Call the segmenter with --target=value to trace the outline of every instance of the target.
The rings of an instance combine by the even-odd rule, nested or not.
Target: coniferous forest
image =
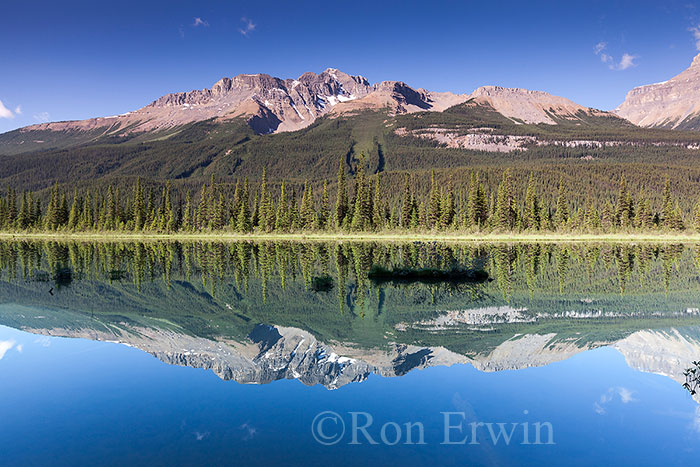
[[[161,186],[146,186],[139,177],[132,186],[110,186],[101,190],[79,189],[67,190],[56,184],[45,196],[29,191],[18,192],[10,188],[0,199],[0,228],[7,232],[105,232],[184,233],[207,232],[253,233],[344,232],[449,232],[453,233],[524,232],[562,232],[583,233],[700,231],[700,204],[682,200],[672,190],[670,179],[665,178],[663,193],[632,192],[624,175],[608,181],[617,185],[616,196],[606,199],[572,191],[563,179],[554,187],[542,185],[531,172],[525,176],[517,176],[509,169],[503,169],[499,184],[488,185],[479,170],[471,171],[468,181],[438,180],[433,169],[428,185],[417,183],[412,173],[402,173],[401,190],[385,188],[383,173],[368,174],[362,166],[351,177],[341,160],[331,191],[328,179],[319,186],[308,181],[300,186],[285,182],[269,183],[265,168],[256,184],[246,178],[223,184],[214,175],[196,191],[174,190],[172,180]]]

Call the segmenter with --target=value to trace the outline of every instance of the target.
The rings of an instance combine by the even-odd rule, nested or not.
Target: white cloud
[[[633,397],[633,392],[627,388],[623,387],[610,387],[607,392],[601,395],[599,401],[594,402],[594,411],[600,415],[605,415],[607,412],[605,405],[609,403],[613,400],[615,395],[619,395],[621,403],[626,404],[633,402],[638,402],[638,399]]]
[[[250,33],[255,30],[256,26],[251,20],[245,17],[241,18],[241,20],[244,24],[243,28],[239,28],[239,32],[243,35],[247,37],[248,37],[249,33]]]
[[[700,51],[700,24],[699,26],[691,27],[688,29],[693,35],[693,37],[695,41],[695,45],[697,50]]]
[[[23,114],[22,113],[21,105],[17,105],[15,109],[15,114],[19,115]]]
[[[620,394],[621,402],[625,404],[626,404],[630,402],[636,402],[637,400],[632,396],[633,392],[628,389],[623,387],[618,387],[617,389],[619,396]]]
[[[2,102],[1,100],[0,102],[0,118],[5,118],[10,119],[14,118],[14,115],[10,109],[6,108]]]
[[[594,54],[600,57],[601,62],[608,65],[608,69],[621,71],[638,65],[633,61],[639,57],[632,54],[624,53],[619,63],[616,64],[613,56],[605,52],[607,48],[607,43],[601,41],[594,46]]]
[[[34,115],[33,118],[37,121],[41,123],[45,123],[49,121],[50,119],[50,114],[47,112],[41,112],[41,113]]]
[[[620,70],[625,70],[632,67],[636,66],[636,63],[634,63],[634,60],[638,58],[637,56],[631,55],[627,53],[624,53],[620,62],[615,69]]]
[[[34,341],[35,344],[39,344],[43,347],[50,347],[51,345],[51,341],[49,337],[45,336],[41,336]]]
[[[8,341],[0,341],[0,360],[2,360],[6,353],[15,345],[15,341],[11,340],[6,340]]]
[[[209,26],[209,23],[205,20],[204,20],[200,17],[195,17],[194,20],[193,25],[191,26],[196,27],[200,26],[207,27]]]

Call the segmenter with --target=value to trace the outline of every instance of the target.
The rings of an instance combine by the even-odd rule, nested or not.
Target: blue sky
[[[0,132],[43,121],[78,119],[123,113],[143,106],[165,93],[209,87],[223,76],[261,72],[285,78],[331,67],[366,76],[371,82],[394,79],[431,90],[469,93],[478,86],[490,84],[544,90],[590,107],[614,109],[633,86],[666,80],[689,66],[700,45],[700,2],[588,1],[514,2],[377,2],[286,1],[242,2],[221,0],[88,2],[67,1],[3,2],[0,29]]]

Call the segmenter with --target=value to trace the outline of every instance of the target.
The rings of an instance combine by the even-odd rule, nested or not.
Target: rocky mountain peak
[[[518,123],[536,123],[557,124],[557,119],[574,121],[581,118],[581,112],[588,114],[604,114],[599,111],[579,105],[568,99],[550,94],[546,92],[516,88],[508,88],[497,86],[483,86],[476,89],[469,97],[478,103],[488,105],[498,112]]]
[[[691,68],[696,67],[700,67],[700,53],[694,57],[694,58],[691,64]]]
[[[689,68],[668,80],[663,82],[640,86],[633,89],[628,93],[625,100],[615,111],[620,116],[627,119],[637,125],[648,127],[664,127],[682,129],[700,129],[700,53],[694,57]]]

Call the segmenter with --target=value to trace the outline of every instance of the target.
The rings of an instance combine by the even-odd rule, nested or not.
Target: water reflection
[[[667,375],[682,384],[687,383],[685,371],[700,355],[699,248],[681,245],[539,244],[495,245],[424,243],[320,243],[264,242],[204,243],[153,242],[133,243],[25,242],[0,242],[0,324],[39,334],[121,342],[147,351],[166,363],[210,369],[222,378],[245,383],[263,383],[290,378],[331,388],[366,379],[369,375],[400,376],[416,368],[467,362],[486,372],[546,365],[599,346],[614,345],[634,369]],[[371,281],[368,272],[377,266],[390,270],[404,269],[461,270],[486,270],[493,281]]]

